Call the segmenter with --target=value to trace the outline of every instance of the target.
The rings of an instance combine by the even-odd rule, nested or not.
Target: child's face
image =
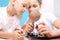
[[[28,11],[30,12],[31,10],[34,10],[34,9],[39,10],[40,9],[40,6],[39,3],[37,2],[37,0],[16,0],[12,2],[14,3],[14,7],[17,13],[16,14],[21,15],[25,11],[25,9],[27,9],[27,7],[28,7]],[[29,6],[29,7],[28,7]]]
[[[34,10],[39,10],[40,8],[40,6],[37,0],[30,0],[30,6],[28,10],[29,10],[30,13],[32,9],[33,10],[36,9]]]
[[[15,14],[20,15],[24,12],[25,9],[22,4],[23,1],[21,0],[16,0],[14,6],[15,9],[17,13]]]
[[[26,9],[26,4],[27,6],[28,2],[27,0],[15,0],[15,3],[13,0],[14,7],[16,11],[16,13],[17,15],[21,15]]]
[[[22,13],[23,13],[26,8],[27,10],[28,5],[29,6],[28,10],[29,12],[34,9],[39,10],[40,8],[40,6],[38,2],[36,1],[38,0],[16,0],[15,3],[14,7],[16,8],[17,12],[21,14]]]

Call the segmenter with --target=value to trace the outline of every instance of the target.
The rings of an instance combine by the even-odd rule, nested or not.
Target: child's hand
[[[21,28],[27,32],[25,33],[31,33],[34,29],[34,24],[32,23],[30,23],[25,25]]]
[[[41,23],[39,24],[41,25],[36,28],[39,34],[43,34],[50,38],[53,37],[57,36],[56,35],[56,31],[54,30],[51,31],[45,23]]]
[[[24,29],[19,29],[21,30],[15,30],[15,36],[16,34],[15,38],[18,40],[24,40],[25,35],[26,35],[24,31],[22,30]]]

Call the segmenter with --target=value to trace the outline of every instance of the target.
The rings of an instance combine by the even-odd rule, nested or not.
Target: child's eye
[[[33,7],[36,8],[38,6],[34,4]]]
[[[25,5],[24,3],[23,7],[27,6]]]
[[[24,3],[23,6],[24,7],[26,7],[28,5]]]
[[[14,4],[11,5],[14,6]]]
[[[28,8],[28,9],[31,8],[30,4]]]

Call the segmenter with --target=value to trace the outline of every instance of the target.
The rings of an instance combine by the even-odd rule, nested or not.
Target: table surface
[[[34,37],[29,37],[30,40],[60,40],[60,37],[49,38],[45,37],[40,38]]]

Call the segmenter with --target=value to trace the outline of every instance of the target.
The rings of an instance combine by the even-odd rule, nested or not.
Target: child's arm
[[[38,26],[38,28],[36,28],[39,34],[43,34],[47,36],[49,38],[56,37],[60,36],[60,29],[54,30],[50,30],[48,26],[43,22],[39,24],[41,25]]]
[[[24,40],[24,38],[25,32],[21,29],[20,29],[16,31],[16,30],[12,32],[4,32],[1,28],[0,31],[0,38],[5,39],[12,38],[14,40],[21,40],[19,39]],[[24,33],[21,33],[22,32]]]
[[[11,38],[15,40],[17,40],[18,35],[17,37],[17,33],[14,32],[10,33],[2,31],[0,31],[0,38],[5,39]]]

